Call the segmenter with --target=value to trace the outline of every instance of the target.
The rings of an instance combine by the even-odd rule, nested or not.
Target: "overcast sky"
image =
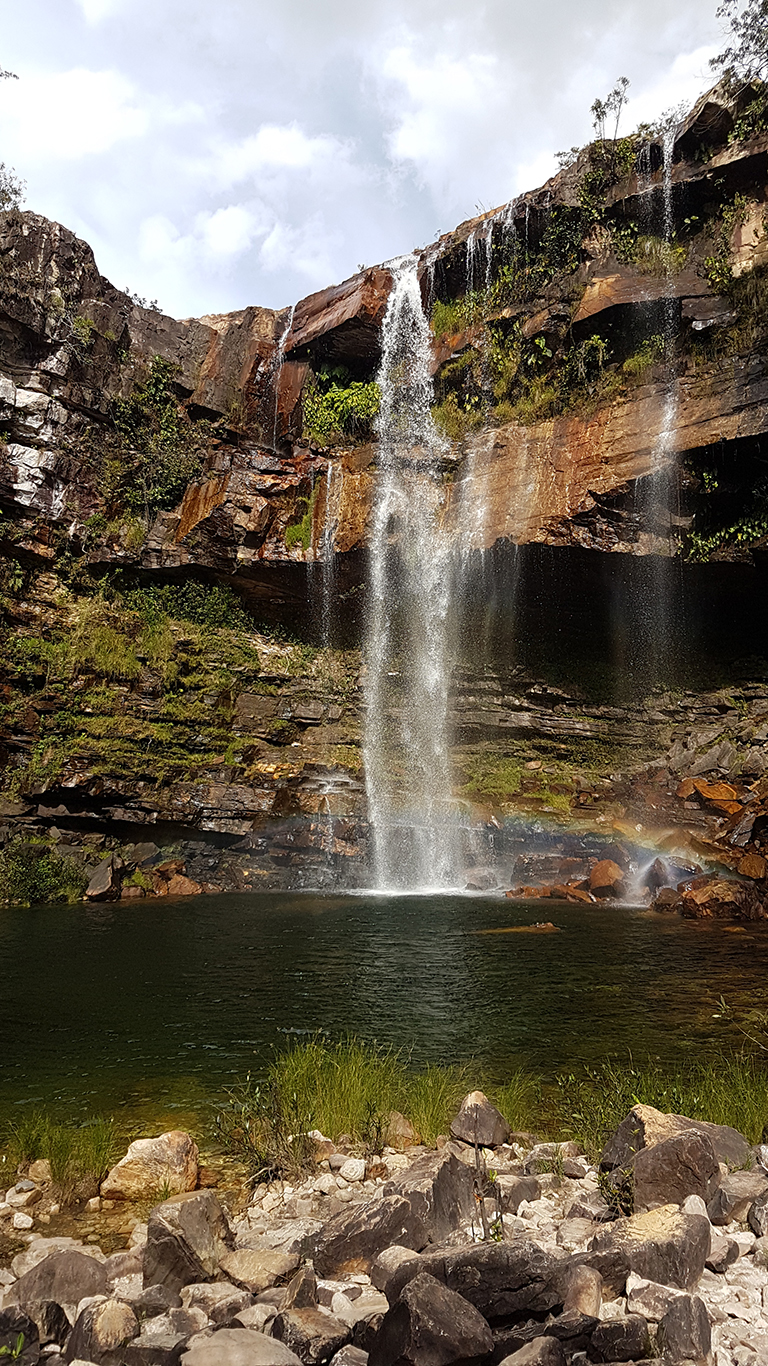
[[[372,264],[424,244],[483,208],[493,207],[543,182],[556,168],[554,152],[591,137],[590,104],[624,74],[631,80],[626,129],[698,94],[711,83],[707,60],[724,44],[711,0],[505,0],[271,0],[4,0],[0,65],[17,73],[20,80],[0,82],[0,157],[27,180],[26,206],[63,222],[92,244],[100,269],[118,286],[157,300],[176,317],[226,311],[254,303],[279,307]]]

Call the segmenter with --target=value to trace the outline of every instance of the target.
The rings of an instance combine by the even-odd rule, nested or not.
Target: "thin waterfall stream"
[[[366,640],[364,756],[369,817],[372,834],[372,876],[377,889],[455,886],[461,857],[452,811],[448,726],[449,664],[447,656],[447,623],[451,593],[450,539],[443,525],[445,498],[442,470],[446,447],[432,420],[431,335],[422,304],[417,257],[411,254],[392,263],[393,282],[382,329],[382,355],[378,379],[382,402],[377,423],[379,475],[370,536],[369,601]]]

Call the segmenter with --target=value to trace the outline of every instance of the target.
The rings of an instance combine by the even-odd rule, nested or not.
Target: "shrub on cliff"
[[[367,383],[353,380],[344,366],[324,368],[315,373],[305,387],[302,400],[305,439],[313,440],[320,445],[329,445],[333,440],[362,439],[369,435],[380,404],[380,392],[375,380]]]
[[[88,881],[87,875],[82,867],[71,859],[60,856],[50,848],[26,843],[23,839],[17,839],[0,851],[0,904],[27,906],[51,902],[73,902],[81,899]]]

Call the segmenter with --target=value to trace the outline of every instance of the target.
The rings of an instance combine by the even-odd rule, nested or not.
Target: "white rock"
[[[728,1235],[736,1242],[740,1249],[740,1255],[744,1256],[751,1252],[757,1240],[755,1234],[750,1231],[746,1231],[737,1228],[735,1232]]]
[[[689,1195],[684,1201],[682,1205],[682,1209],[683,1213],[700,1215],[708,1219],[706,1204],[700,1196],[696,1195]]]
[[[627,1301],[623,1296],[611,1301],[603,1301],[600,1308],[600,1320],[606,1322],[616,1321],[625,1317],[627,1309]]]
[[[318,1193],[324,1195],[335,1194],[338,1188],[337,1179],[329,1172],[320,1175],[314,1182],[314,1190]]]
[[[147,1223],[137,1223],[131,1232],[129,1239],[129,1247],[136,1247],[141,1246],[147,1242]]]
[[[363,1182],[365,1176],[366,1165],[364,1160],[359,1158],[348,1158],[339,1171],[339,1176],[349,1183]]]
[[[21,1212],[14,1212],[12,1219],[12,1225],[14,1229],[21,1231],[28,1230],[33,1227],[33,1220],[31,1216]]]

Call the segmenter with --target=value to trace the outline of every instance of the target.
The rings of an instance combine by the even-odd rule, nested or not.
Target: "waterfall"
[[[365,720],[364,753],[374,884],[379,888],[421,888],[455,885],[460,858],[458,829],[451,825],[451,788],[448,743],[448,694],[447,619],[450,600],[450,545],[442,520],[445,500],[441,465],[447,450],[432,421],[431,336],[423,308],[415,254],[392,262],[393,281],[382,329],[382,356],[378,378],[382,401],[377,421],[378,473],[370,536],[369,588],[365,650]]]
[[[667,376],[661,414],[661,428],[653,449],[645,506],[646,520],[654,527],[656,544],[651,559],[649,610],[649,656],[656,682],[669,683],[673,650],[672,556],[675,550],[672,532],[672,498],[674,483],[672,462],[675,450],[678,409],[678,390],[675,355],[678,333],[678,305],[673,288],[673,265],[671,255],[675,229],[672,174],[674,143],[674,128],[665,132],[663,143],[663,238],[667,248],[662,327]]]
[[[321,599],[320,608],[322,643],[326,649],[331,646],[336,577],[335,537],[338,525],[343,479],[343,473],[340,462],[328,459],[325,479],[323,527],[315,553],[315,560],[320,562],[321,584]]]
[[[280,385],[281,373],[285,356],[286,343],[292,328],[296,305],[292,304],[289,310],[286,324],[281,334],[273,356],[271,371],[271,386],[274,396],[273,435],[272,445],[274,452],[278,451],[279,419]]]

